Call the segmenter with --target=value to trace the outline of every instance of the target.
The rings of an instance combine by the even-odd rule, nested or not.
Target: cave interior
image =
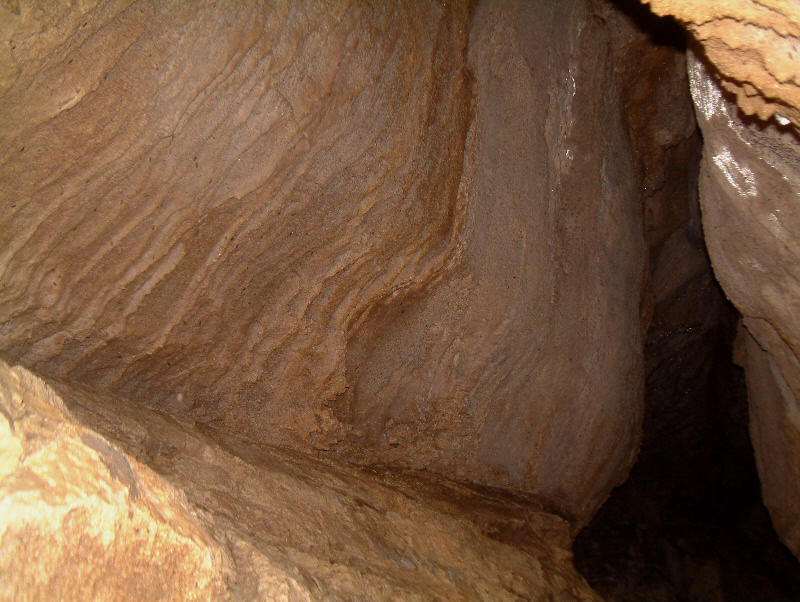
[[[554,3],[472,2],[443,15],[440,6],[371,11],[360,2],[330,10],[288,3],[279,17],[235,17],[232,6],[213,15],[103,3],[81,15],[49,15],[53,40],[39,41],[16,25],[30,55],[11,85],[4,79],[0,176],[4,254],[0,284],[0,358],[44,376],[79,419],[165,475],[172,450],[144,432],[141,446],[111,424],[115,403],[126,416],[140,407],[189,423],[252,465],[266,464],[259,446],[303,454],[457,506],[465,520],[481,523],[482,508],[541,507],[567,521],[575,567],[594,590],[606,600],[793,600],[800,592],[798,561],[777,537],[764,504],[748,428],[748,389],[737,356],[740,315],[717,281],[705,243],[698,188],[704,140],[694,115],[686,68],[688,36],[675,19],[657,17],[636,1]],[[556,419],[558,399],[575,393],[557,385],[589,361],[577,356],[584,345],[608,347],[617,362],[638,355],[642,383],[607,435],[585,434],[598,444],[598,466],[579,472],[594,451],[567,453],[584,434],[575,421],[599,425],[616,410]],[[531,533],[512,521],[487,528],[500,543],[525,548]],[[630,204],[609,204],[608,214],[582,209],[600,187]],[[586,312],[630,313],[632,319],[596,327]],[[552,404],[540,413],[525,402],[536,388],[551,390]],[[538,289],[551,290],[557,311],[529,300]],[[618,291],[633,273],[642,282]],[[529,328],[541,317],[549,331]],[[269,71],[266,84],[251,72]],[[637,244],[607,242],[630,236]],[[544,198],[532,210],[526,198]],[[550,235],[557,243],[530,243]]]

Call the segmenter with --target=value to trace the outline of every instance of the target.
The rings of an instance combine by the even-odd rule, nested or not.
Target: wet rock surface
[[[774,127],[759,126],[740,114],[731,97],[713,126],[701,119],[704,138],[718,149],[700,177],[696,164],[700,149],[698,133],[655,154],[636,153],[653,175],[643,180],[668,183],[648,190],[645,219],[650,271],[644,315],[649,325],[645,353],[647,370],[644,433],[638,462],[626,484],[617,490],[575,542],[576,564],[592,585],[608,600],[793,600],[800,589],[800,566],[775,533],[772,523],[788,545],[792,539],[796,476],[795,453],[784,399],[773,384],[774,361],[739,325],[739,315],[718,284],[706,251],[696,184],[699,177],[724,181],[727,188],[749,173],[729,147],[719,146],[720,130],[776,132]],[[677,68],[669,59],[683,60],[684,33],[672,21],[655,17],[644,8],[622,3],[628,15],[661,44],[638,65],[641,88],[659,90],[665,70]],[[752,217],[741,219],[738,234],[731,236],[728,209],[704,209],[703,214],[718,213],[710,238],[724,236],[725,252],[747,262],[766,252],[779,255]],[[685,82],[682,96],[648,109],[632,110],[630,118],[637,126],[637,139],[653,138],[665,122],[681,123],[680,110],[690,102]],[[746,291],[749,299],[758,299],[764,280],[742,282],[731,298],[741,310],[739,293]],[[776,193],[770,168],[761,168],[759,192],[767,196]],[[761,148],[755,136],[747,137],[745,160],[759,152],[769,162],[770,150]],[[726,9],[722,3],[702,7],[706,18],[713,19]],[[774,305],[790,309],[792,293],[784,286],[784,296]],[[705,83],[716,90],[716,67],[705,65],[714,72]],[[722,279],[735,278],[736,266],[728,264]],[[792,156],[794,144],[783,145],[782,157]],[[790,195],[778,194],[775,203],[791,202]],[[733,364],[733,358],[747,369],[747,386],[743,370]],[[747,427],[756,448],[757,469]],[[773,262],[776,276],[782,272],[778,260]],[[754,356],[753,366],[747,360],[746,347]],[[742,45],[745,40],[733,39],[730,46]],[[762,491],[773,521],[762,503]],[[706,102],[698,107],[698,114],[710,105]],[[696,15],[701,3],[692,4]],[[667,3],[654,2],[656,10]]]
[[[738,361],[745,366],[750,404],[751,433],[765,501],[779,534],[796,555],[800,554],[800,365],[797,358],[800,354],[800,248],[793,233],[800,225],[798,198],[800,194],[800,156],[797,138],[789,129],[783,131],[772,125],[749,124],[742,121],[732,100],[726,98],[705,65],[690,55],[689,73],[699,121],[704,137],[704,150],[701,168],[700,195],[707,244],[716,275],[726,293],[742,314],[744,328],[739,346],[742,354]]]

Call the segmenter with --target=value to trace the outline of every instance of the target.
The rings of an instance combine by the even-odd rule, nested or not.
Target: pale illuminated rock
[[[58,384],[69,405],[69,411],[52,389],[26,370],[0,364],[0,412],[13,427],[2,434],[1,449],[12,449],[14,440],[22,451],[14,462],[4,461],[5,474],[0,483],[0,596],[5,600],[432,600],[597,599],[571,565],[568,524],[564,520],[530,506],[456,487],[425,486],[397,475],[385,482],[350,468],[228,438],[220,445],[190,424],[117,400]]]
[[[23,368],[10,369],[0,362],[0,394],[2,469],[0,476],[0,598],[7,600],[119,600],[123,599],[196,600],[222,599],[231,560],[225,549],[215,544],[182,494],[159,477],[126,456],[104,438],[74,422],[60,400],[47,385]]]
[[[722,88],[735,95],[738,106],[748,115],[756,115],[763,120],[775,119],[779,125],[790,125],[796,132],[800,132],[800,6],[796,2],[781,0],[643,0],[659,15],[672,15],[682,22],[700,45],[707,59],[715,66]]]

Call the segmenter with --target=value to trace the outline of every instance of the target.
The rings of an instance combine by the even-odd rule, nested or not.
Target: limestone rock
[[[393,298],[377,305],[351,340],[347,358],[348,380],[353,385],[343,400],[349,418],[357,427],[344,442],[351,454],[390,464],[422,468],[478,482],[536,492],[577,522],[586,520],[627,473],[637,450],[641,427],[643,380],[639,311],[644,249],[636,170],[623,119],[622,83],[611,66],[618,64],[610,43],[611,29],[594,16],[588,4],[571,0],[546,5],[523,2],[484,2],[477,7],[472,21],[467,64],[474,76],[474,116],[466,144],[462,185],[465,227],[447,277],[420,295]]]
[[[700,43],[703,51],[719,76],[723,88],[735,95],[739,107],[748,115],[756,115],[765,121],[773,117],[780,123],[790,126],[800,133],[800,4],[786,0],[643,0],[651,5],[653,10],[660,15],[672,15],[679,19]]]
[[[690,82],[704,141],[700,188],[705,236],[715,273],[726,293],[744,316],[744,325],[752,339],[746,344],[746,359],[741,360],[746,368],[751,420],[751,431],[764,498],[780,537],[800,557],[800,383],[800,245],[796,234],[800,229],[800,156],[795,135],[772,125],[764,126],[742,122],[732,101],[727,99],[704,63],[692,55],[689,64]]]
[[[350,468],[217,435],[218,444],[193,425],[128,403],[59,384],[69,411],[52,389],[23,368],[0,365],[0,467],[0,597],[6,600],[433,600],[598,599],[571,565],[568,522],[521,502],[511,503],[461,487],[413,486],[397,474],[387,482]]]
[[[151,471],[131,459],[104,438],[74,422],[60,400],[49,387],[25,369],[0,365],[0,598],[7,600],[200,600],[223,599],[231,560],[227,552],[215,543],[183,495]]]
[[[640,304],[644,252],[637,175],[623,119],[622,80],[610,48],[623,31],[612,31],[584,0],[543,3],[334,2],[301,3],[284,0],[267,5],[97,2],[75,4],[21,2],[0,4],[0,203],[0,355],[37,371],[250,438],[370,465],[388,464],[536,494],[580,526],[627,474],[640,438],[643,380]]]
[[[762,497],[770,512],[774,526],[781,538],[796,556],[800,557],[800,466],[800,410],[798,406],[798,382],[800,378],[800,367],[796,358],[766,321],[749,319],[745,323],[748,329],[742,333],[746,352],[745,361],[750,407],[750,430],[762,487]]]

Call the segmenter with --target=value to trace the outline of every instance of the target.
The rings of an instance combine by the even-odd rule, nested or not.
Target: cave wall
[[[712,65],[721,87],[735,97],[738,108],[746,115],[753,115],[767,122],[777,114],[796,130],[800,125],[800,34],[800,7],[795,3],[785,0],[725,0],[714,2],[707,0],[642,0],[660,15],[670,15],[679,19],[695,40],[701,44],[704,54]]]
[[[743,314],[742,347],[747,350],[741,361],[745,367],[748,384],[751,432],[765,503],[771,512],[776,529],[795,554],[800,553],[800,376],[800,330],[797,316],[800,309],[800,290],[798,286],[800,250],[792,234],[798,226],[797,197],[800,193],[800,162],[793,133],[779,131],[773,126],[746,125],[735,117],[735,104],[724,98],[717,84],[701,62],[694,59],[690,62],[693,90],[705,137],[701,194],[706,235],[715,271],[724,289]]]
[[[599,600],[572,565],[568,522],[522,500],[477,495],[464,487],[445,488],[393,479],[390,483],[353,468],[208,432],[207,427],[91,390],[51,381],[58,391],[22,367],[10,368],[0,360],[0,597],[5,600],[117,601],[138,599],[171,601],[336,600],[578,600],[595,602]]]
[[[764,499],[779,535],[796,556],[800,556],[800,350],[800,249],[796,235],[800,222],[797,198],[800,194],[799,107],[800,63],[796,60],[800,33],[800,14],[796,6],[788,2],[738,0],[714,4],[664,0],[651,0],[652,8],[661,14],[673,14],[685,24],[697,42],[688,63],[692,93],[704,141],[700,183],[700,195],[705,236],[716,277],[743,317],[736,359],[745,367],[750,408],[750,428]]]
[[[24,4],[3,19],[14,47],[5,69],[16,71],[3,95],[1,122],[3,126],[3,337],[5,356],[48,374],[68,377],[171,412],[186,413],[244,434],[305,446],[336,437],[328,402],[346,389],[343,360],[348,334],[379,299],[417,289],[441,272],[454,247],[461,217],[458,190],[469,111],[469,83],[464,67],[468,15],[463,4],[446,9],[434,3],[370,6],[359,3],[191,6],[128,2],[104,3],[68,10]]]
[[[348,360],[352,397],[347,399],[357,427],[367,432],[346,443],[379,461],[428,469],[466,479],[542,492],[562,510],[581,519],[590,515],[631,465],[638,444],[642,407],[641,327],[639,305],[644,265],[643,240],[635,166],[623,118],[622,84],[615,72],[610,28],[599,21],[585,2],[531,3],[488,2],[478,5],[471,26],[467,66],[474,75],[474,118],[468,139],[462,184],[465,196],[465,230],[452,271],[442,283],[413,298],[398,299],[377,308],[352,340]],[[599,103],[597,89],[609,91]]]
[[[543,3],[362,3],[186,6],[132,2],[4,6],[0,120],[0,266],[0,352],[7,361],[249,438],[359,462],[419,469],[485,485],[512,487],[540,495],[566,516],[582,524],[627,473],[638,447],[642,410],[642,280],[644,261],[639,175],[623,113],[625,80],[612,39],[634,36],[633,25],[615,19],[609,6],[575,0]]]
[[[10,510],[0,522],[4,544],[50,556],[49,566],[72,566],[71,544],[90,541],[79,572],[1,569],[0,587],[86,596],[80,587],[114,589],[110,574],[137,595],[235,599],[255,597],[421,599],[552,597],[594,599],[571,565],[570,539],[626,475],[638,450],[643,408],[643,331],[650,327],[650,376],[668,397],[702,379],[704,345],[719,310],[691,199],[696,173],[682,171],[699,153],[681,49],[661,47],[611,3],[582,1],[438,3],[236,3],[185,5],[124,0],[73,4],[0,2],[0,357],[46,376],[70,408],[24,369],[0,367],[0,485]],[[706,143],[700,178],[704,228],[716,275],[745,317],[737,358],[747,367],[753,439],[766,502],[783,539],[798,554],[800,442],[795,223],[797,187],[793,53],[797,16],[779,1],[708,3],[651,0],[655,11],[675,11],[700,43],[687,69]],[[88,516],[100,508],[118,537],[100,536]],[[48,500],[29,478],[32,473],[58,476]],[[32,499],[59,521],[18,514]],[[165,569],[142,561],[142,548],[163,552]],[[406,483],[393,470],[399,467],[432,480]],[[700,440],[690,424],[675,437]],[[690,314],[698,327],[675,333]],[[336,460],[370,466],[369,476]],[[193,586],[169,575],[202,576]],[[769,127],[738,113],[774,119]]]

